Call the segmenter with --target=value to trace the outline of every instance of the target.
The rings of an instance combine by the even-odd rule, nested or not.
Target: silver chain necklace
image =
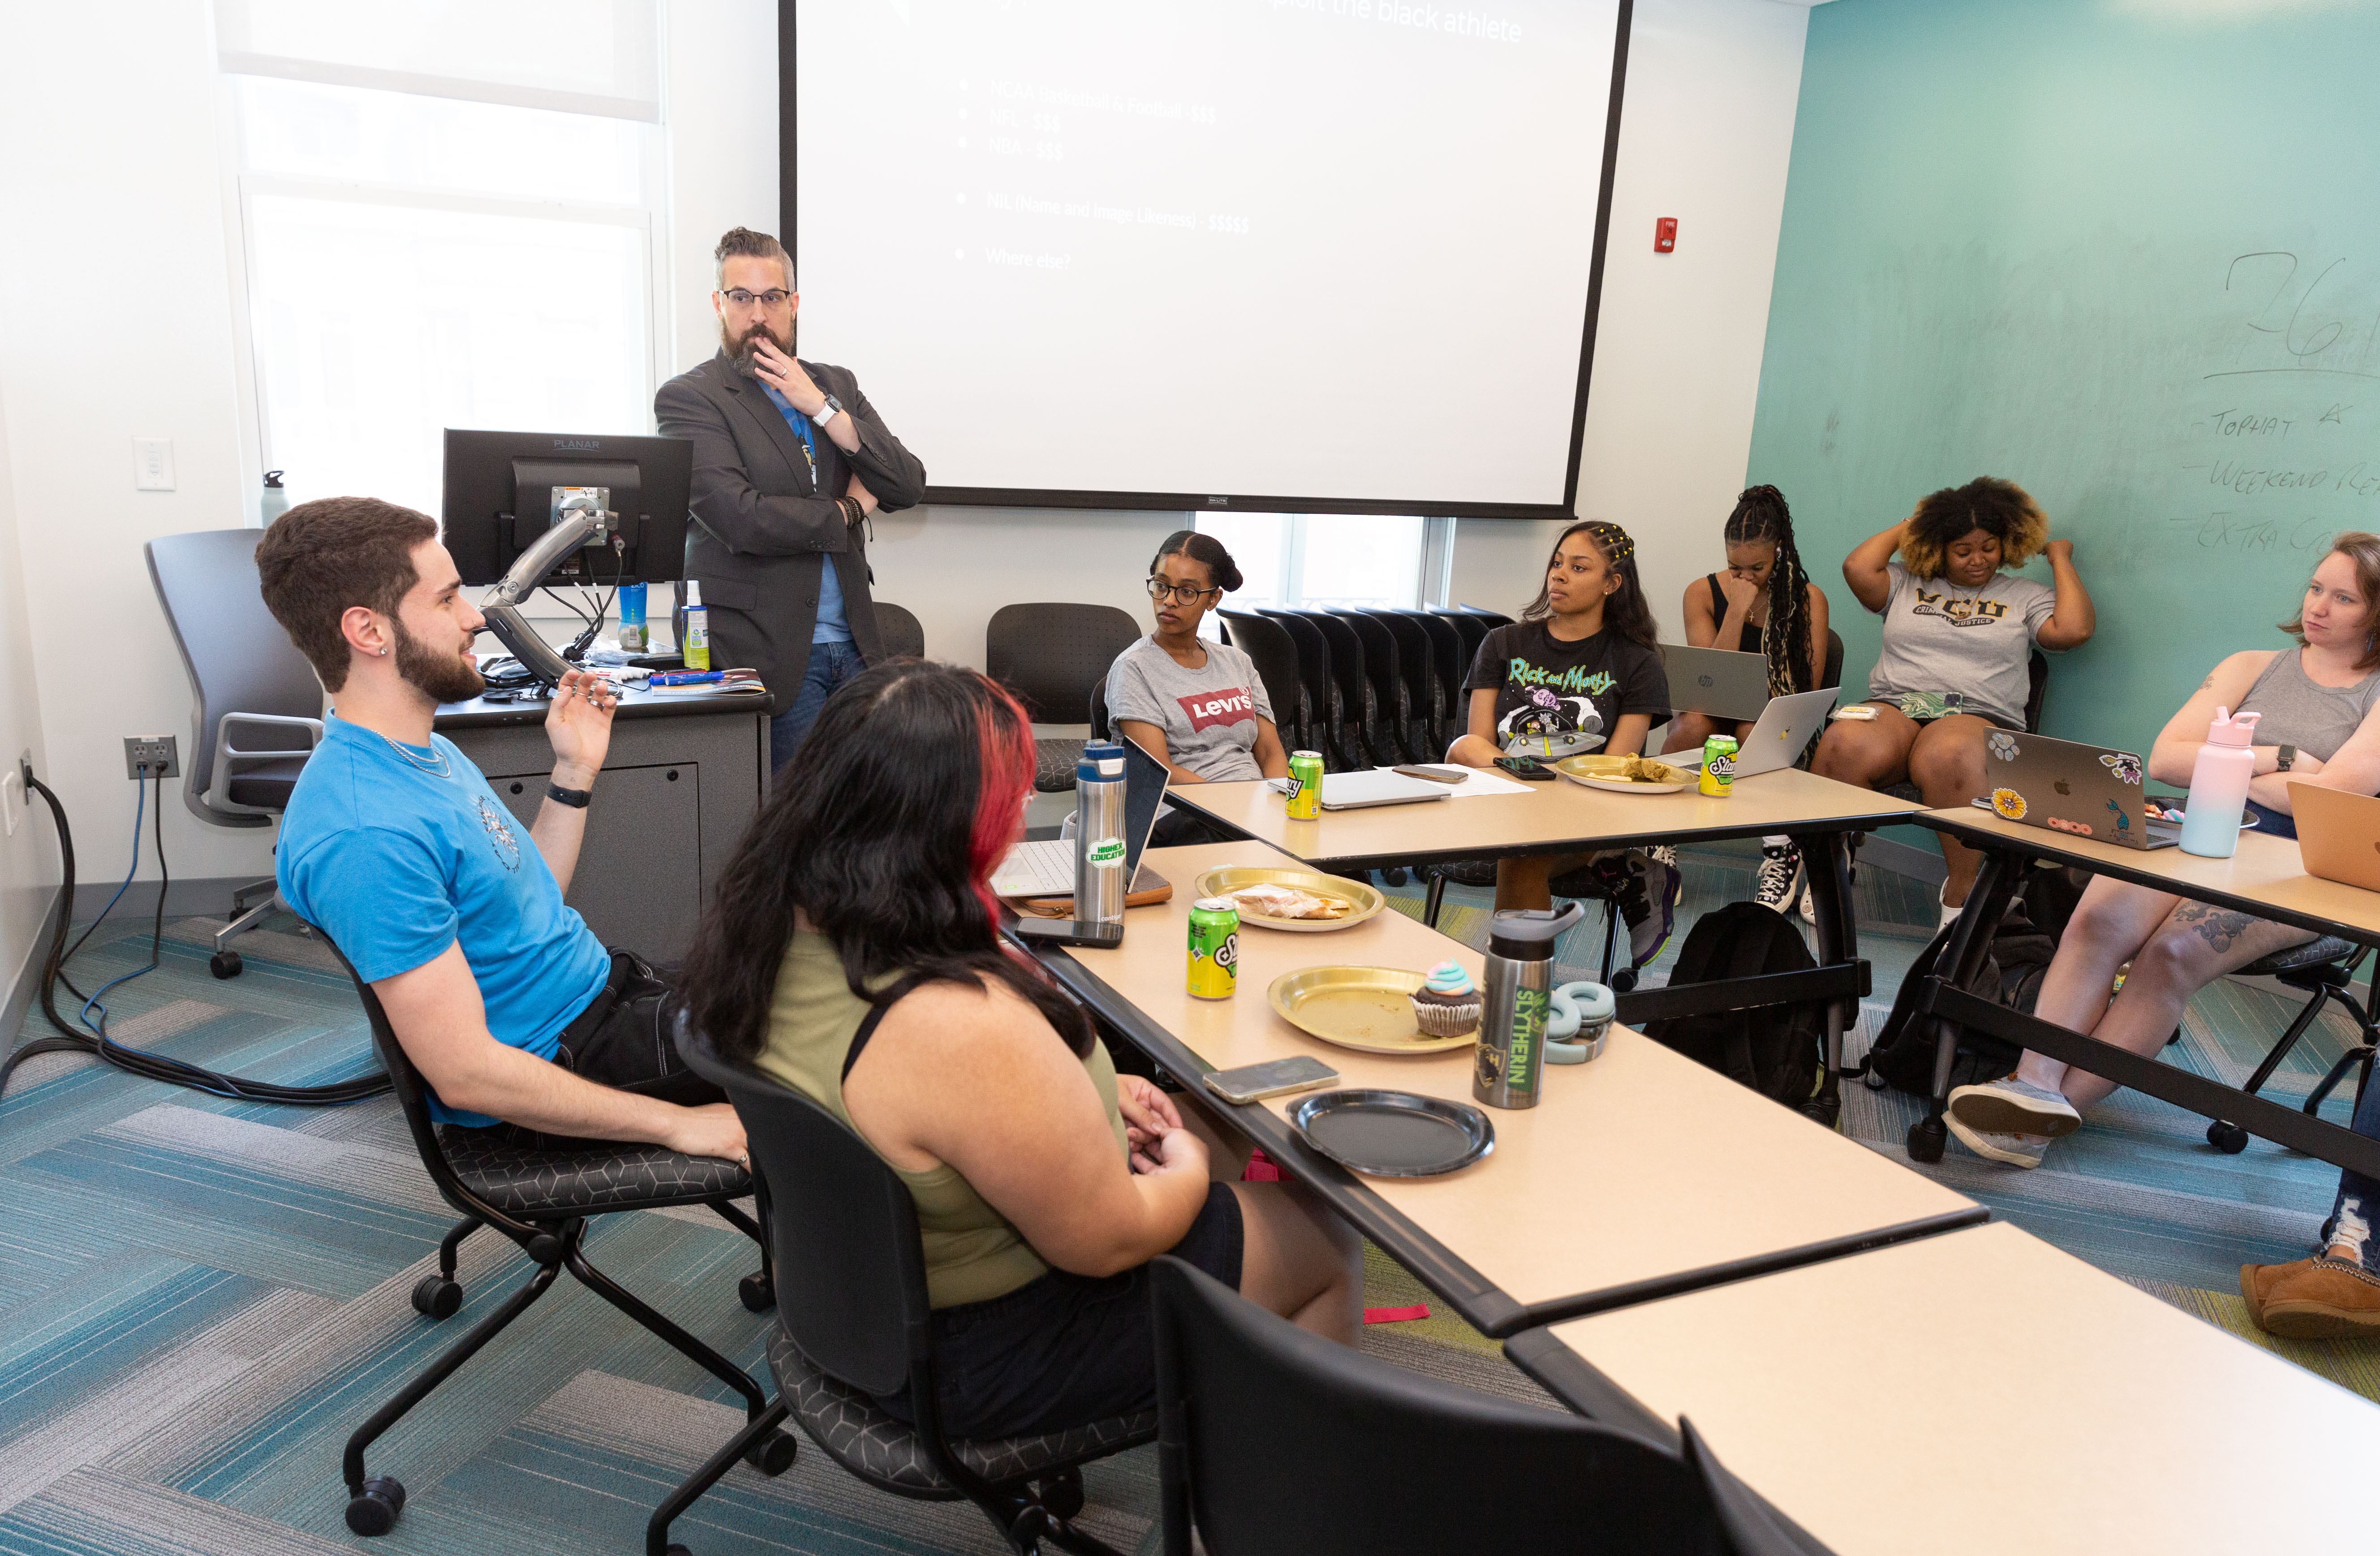
[[[375,730],[388,746],[408,764],[419,771],[448,780],[453,778],[451,763],[444,753],[432,746],[433,760],[426,761],[402,744]]]

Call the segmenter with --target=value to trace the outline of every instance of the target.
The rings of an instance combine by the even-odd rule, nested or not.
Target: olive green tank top
[[[766,1046],[755,1061],[759,1068],[829,1109],[848,1126],[852,1122],[842,1097],[842,1081],[851,1046],[874,1007],[852,993],[833,945],[815,932],[796,931],[789,945],[771,1000]],[[1016,1290],[1047,1272],[1048,1267],[1015,1229],[950,1165],[916,1173],[888,1162],[910,1191],[919,1222],[930,1306],[938,1309],[989,1300]],[[1084,1063],[1101,1098],[1120,1154],[1128,1152],[1127,1135],[1118,1104],[1116,1075],[1105,1046],[1095,1042]],[[880,991],[899,981],[893,975],[880,981]]]

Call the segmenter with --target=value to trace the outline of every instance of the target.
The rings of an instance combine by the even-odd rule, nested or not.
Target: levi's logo
[[[1256,717],[1252,694],[1244,687],[1232,690],[1186,696],[1177,699],[1189,720],[1193,733],[1220,725],[1231,725]]]

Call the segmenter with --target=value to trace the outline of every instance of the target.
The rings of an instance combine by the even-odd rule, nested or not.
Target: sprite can
[[[1718,797],[1730,797],[1739,744],[1733,736],[1713,735],[1706,738],[1704,749],[1704,762],[1698,785],[1699,794]]]
[[[1235,993],[1239,918],[1233,900],[1225,896],[1196,899],[1190,911],[1188,931],[1187,992],[1194,997],[1204,999],[1228,999]]]
[[[1297,786],[1288,798],[1287,817],[1293,820],[1317,820],[1319,814],[1323,765],[1320,753],[1311,750],[1298,750],[1292,753],[1288,772]]]

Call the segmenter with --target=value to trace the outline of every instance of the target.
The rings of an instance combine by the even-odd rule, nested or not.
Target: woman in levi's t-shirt
[[[1210,535],[1182,529],[1166,538],[1153,561],[1148,582],[1158,629],[1124,649],[1111,666],[1104,691],[1109,713],[1117,732],[1167,764],[1175,784],[1281,778],[1288,774],[1288,756],[1275,726],[1269,694],[1247,654],[1235,648],[1198,636],[1203,616],[1244,581],[1227,549]]]

